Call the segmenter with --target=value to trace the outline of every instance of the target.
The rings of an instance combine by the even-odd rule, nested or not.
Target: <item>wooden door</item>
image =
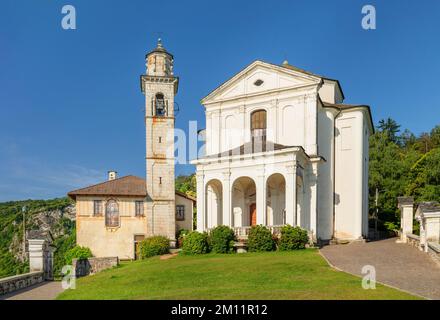
[[[255,203],[254,203],[250,205],[250,210],[249,208],[250,216],[250,226],[255,226],[257,224],[257,220],[256,205]]]

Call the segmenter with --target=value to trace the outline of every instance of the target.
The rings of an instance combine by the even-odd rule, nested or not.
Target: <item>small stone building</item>
[[[109,172],[109,181],[69,192],[69,196],[76,201],[76,221],[77,245],[89,247],[95,257],[112,257],[116,256],[120,259],[136,259],[136,246],[146,237],[149,236],[149,226],[147,221],[146,180],[132,175],[117,178],[114,172]],[[192,230],[193,218],[193,211],[195,199],[183,193],[175,191],[175,225],[176,231],[183,229]]]

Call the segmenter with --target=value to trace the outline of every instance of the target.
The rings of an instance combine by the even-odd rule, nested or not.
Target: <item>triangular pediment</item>
[[[321,81],[320,77],[288,65],[276,65],[257,60],[218,87],[203,99],[200,103],[205,104],[242,97],[265,92],[270,92],[282,89],[298,87],[317,84]]]

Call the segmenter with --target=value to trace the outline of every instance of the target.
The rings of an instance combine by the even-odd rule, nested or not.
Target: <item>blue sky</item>
[[[188,129],[188,120],[196,120],[204,127],[203,110],[199,100],[221,83],[257,58],[279,64],[286,58],[291,64],[316,73],[341,80],[347,103],[371,104],[374,122],[390,116],[415,133],[426,132],[439,123],[440,91],[438,87],[439,62],[440,1],[356,1],[207,1],[109,1],[1,0],[0,8],[0,201],[32,198],[37,199],[63,196],[70,190],[104,180],[108,169],[117,170],[121,175],[132,174],[143,176],[145,171],[145,142],[143,116],[143,96],[140,91],[139,77],[145,70],[144,54],[154,47],[158,37],[162,37],[164,45],[175,57],[175,74],[180,77],[179,95],[175,98],[181,109],[176,122],[177,128]],[[377,29],[367,31],[361,28],[362,8],[366,3],[375,5],[377,12]],[[61,29],[61,8],[68,3],[77,9],[77,30]],[[190,165],[176,167],[177,173],[190,173],[195,169]]]

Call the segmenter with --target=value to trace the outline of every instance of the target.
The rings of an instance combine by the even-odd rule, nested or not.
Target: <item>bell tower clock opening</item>
[[[163,47],[161,39],[159,39],[156,48],[146,54],[146,74],[141,75],[141,88],[145,98],[146,153],[146,184],[147,194],[146,198],[147,206],[146,217],[147,221],[147,236],[162,235],[168,237],[172,246],[175,246],[175,232],[176,228],[175,211],[175,188],[174,157],[174,97],[177,93],[178,87],[178,77],[174,76],[173,69],[174,57]]]

